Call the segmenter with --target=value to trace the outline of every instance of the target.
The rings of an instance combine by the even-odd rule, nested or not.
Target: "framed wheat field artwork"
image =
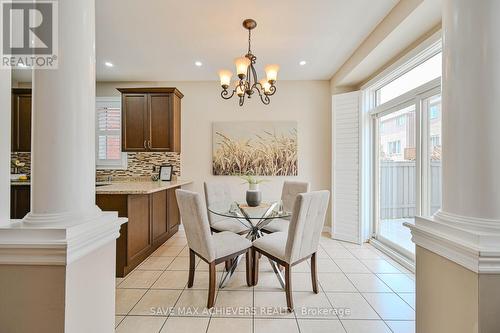
[[[213,150],[212,167],[214,175],[246,175],[269,176],[294,176],[298,175],[297,134],[297,122],[291,121],[269,122],[213,122],[212,137]]]

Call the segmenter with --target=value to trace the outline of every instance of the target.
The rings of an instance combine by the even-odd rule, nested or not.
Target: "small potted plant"
[[[249,187],[246,193],[246,199],[248,206],[252,207],[256,207],[260,205],[262,198],[262,194],[260,190],[260,184],[269,180],[262,179],[258,179],[251,175],[240,175],[240,179],[241,178],[246,181],[245,182],[241,184],[248,184]]]

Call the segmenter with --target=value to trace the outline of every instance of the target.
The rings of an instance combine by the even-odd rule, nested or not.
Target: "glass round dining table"
[[[262,203],[256,207],[251,207],[246,204],[234,202],[229,205],[212,205],[208,207],[208,211],[214,214],[227,218],[234,219],[234,223],[239,223],[243,225],[247,228],[246,238],[252,241],[261,237],[265,237],[265,233],[261,230],[274,219],[281,218],[287,218],[291,216],[291,212],[284,211],[283,206],[281,201],[267,203]],[[224,287],[234,273],[242,257],[241,255],[231,263],[229,268],[223,276],[219,285],[220,289]],[[270,264],[280,283],[283,289],[285,285],[283,277],[277,263],[269,259]]]

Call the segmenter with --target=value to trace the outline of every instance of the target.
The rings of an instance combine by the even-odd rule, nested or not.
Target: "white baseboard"
[[[369,240],[369,243],[379,250],[404,267],[414,273],[415,273],[415,262],[403,255],[396,251],[390,247],[373,238]]]

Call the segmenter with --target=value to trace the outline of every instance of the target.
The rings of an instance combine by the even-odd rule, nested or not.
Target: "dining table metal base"
[[[228,283],[235,272],[237,267],[242,259],[242,255],[238,255],[232,262],[229,268],[223,272],[221,280],[219,284],[219,288],[223,289]],[[250,220],[246,221],[252,226],[245,237],[253,242],[256,239],[264,236],[261,230],[262,227],[268,224],[270,220],[265,221],[266,224],[258,223],[254,226]],[[270,264],[282,288],[285,289],[285,284],[283,275],[281,270],[278,264],[274,261],[268,258]],[[252,258],[252,260],[259,260],[259,258]],[[249,266],[253,268],[253,265]]]

